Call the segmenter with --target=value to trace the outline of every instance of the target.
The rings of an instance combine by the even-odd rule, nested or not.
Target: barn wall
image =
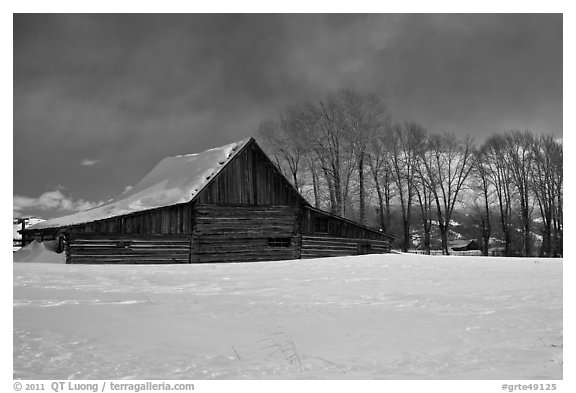
[[[22,241],[24,246],[29,244],[35,240],[39,242],[42,242],[46,240],[56,240],[60,233],[60,229],[47,229],[45,230],[27,230],[22,232]]]
[[[303,236],[301,240],[301,258],[335,257],[339,256],[386,253],[390,251],[390,243],[387,241],[368,239],[361,239],[330,237]]]
[[[133,234],[129,235],[82,233],[67,233],[65,237],[66,262],[70,264],[91,264],[95,263],[114,264],[164,264],[191,263],[191,235],[141,235]]]
[[[196,209],[195,226],[193,240],[192,262],[235,262],[269,260],[279,260],[299,258],[300,242],[298,227],[298,208],[287,206],[229,206],[205,204],[199,204]]]
[[[302,198],[290,184],[279,172],[256,144],[249,144],[230,161],[205,189],[200,192],[196,199],[199,203],[210,204],[245,205],[271,205],[298,206]]]
[[[347,238],[362,239],[372,239],[385,241],[389,241],[390,237],[386,234],[371,230],[353,222],[345,220],[327,213],[305,207],[303,211],[302,220],[302,235],[308,235]],[[318,222],[323,220],[323,223]]]
[[[148,235],[155,234],[191,234],[193,225],[193,208],[191,203],[166,207],[98,221],[70,227],[66,231],[70,233],[107,233]]]
[[[309,258],[354,255],[381,253],[385,253],[390,251],[390,237],[382,233],[372,230],[350,221],[339,218],[330,214],[306,207],[303,211],[302,220],[301,258]]]

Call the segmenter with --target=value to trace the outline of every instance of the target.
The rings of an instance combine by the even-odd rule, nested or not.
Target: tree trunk
[[[317,176],[314,170],[312,172],[313,191],[314,197],[315,207],[319,209],[320,207],[320,203],[319,188]]]
[[[336,212],[336,203],[335,192],[332,179],[331,178],[328,170],[324,167],[322,169],[324,177],[326,181],[330,203],[330,212],[333,214],[337,213]]]
[[[292,171],[292,175],[295,188],[299,191],[297,192],[301,192],[300,188],[299,187],[297,176],[297,172],[296,171]]]
[[[443,222],[439,222],[439,228],[441,236],[441,245],[442,251],[444,255],[450,255],[448,247],[448,230],[447,232],[448,226]]]
[[[489,221],[482,219],[482,232],[483,240],[482,249],[482,253],[484,256],[488,256],[489,247],[489,243],[491,234],[491,230]]]
[[[378,181],[377,176],[374,176],[375,180],[375,184],[378,198],[378,211],[380,227],[385,233],[387,230],[387,226],[385,221],[384,208],[384,199],[383,194]]]
[[[510,227],[507,226],[503,231],[504,232],[505,248],[505,256],[509,257],[512,256],[512,246],[511,231]]]
[[[364,180],[364,154],[360,154],[358,161],[359,186],[360,187],[359,194],[360,201],[359,202],[359,216],[360,214],[359,220],[361,224],[365,224],[365,203]]]
[[[429,222],[424,222],[423,228],[424,230],[424,248],[426,255],[430,255],[431,253],[431,233],[430,235],[431,226]]]
[[[385,197],[385,225],[388,229],[390,226],[391,218],[390,199],[392,199],[388,196],[389,197]]]
[[[525,257],[531,256],[532,247],[531,230],[530,220],[529,213],[528,200],[527,195],[524,195],[523,200],[522,207],[523,235],[523,241],[524,245],[523,249],[523,253]]]
[[[404,236],[402,248],[403,252],[408,252],[409,249],[411,244],[410,239],[410,222],[405,220],[403,220],[403,234]]]
[[[552,245],[551,236],[551,228],[549,228],[549,225],[545,224],[542,235],[543,236],[542,240],[542,244],[540,254],[540,256],[550,257],[551,255],[551,249]]]
[[[342,197],[342,186],[339,172],[338,172],[336,167],[332,169],[333,180],[332,184],[334,192],[334,200],[335,204],[334,208],[336,214],[342,216],[344,215],[344,209]]]
[[[489,245],[491,234],[491,219],[489,203],[488,194],[488,182],[484,172],[482,177],[483,187],[485,215],[485,222],[483,222],[483,236],[484,244],[483,255],[488,257],[489,249]]]

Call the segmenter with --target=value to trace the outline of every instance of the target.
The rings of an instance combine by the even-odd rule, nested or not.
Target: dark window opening
[[[328,233],[328,219],[326,218],[320,217],[316,217],[314,221],[314,232],[317,233]]]
[[[291,247],[291,240],[290,236],[285,238],[268,238],[268,242],[267,243],[268,247]]]

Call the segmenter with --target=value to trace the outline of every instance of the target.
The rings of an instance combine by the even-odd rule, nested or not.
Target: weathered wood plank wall
[[[376,230],[371,230],[351,221],[340,218],[313,208],[304,207],[302,217],[302,235],[326,236],[333,237],[359,239],[372,239],[385,241],[389,241],[390,236],[383,233],[380,233]],[[320,226],[319,221],[325,221]]]
[[[196,209],[192,261],[201,263],[206,262],[232,262],[291,259],[299,258],[300,242],[298,227],[298,209],[290,206],[231,206],[204,204],[197,204]]]
[[[331,237],[303,236],[301,240],[301,259],[310,258],[329,257],[353,255],[368,254],[378,254],[390,252],[390,243],[387,241],[383,241],[371,239],[356,239]]]
[[[260,149],[255,144],[250,144],[243,150],[230,162],[226,166],[197,197],[198,203],[215,204],[254,205],[274,205],[297,206],[303,198],[296,191],[285,179]]]
[[[70,233],[65,236],[66,263],[73,264],[79,263],[84,264],[100,263],[111,264],[160,264],[191,263],[191,235],[129,235],[107,234],[77,233]]]
[[[42,242],[46,240],[56,240],[60,232],[60,229],[48,229],[46,230],[33,230],[22,233],[22,243],[24,247],[30,243],[35,240],[39,242]]]
[[[191,203],[187,203],[130,214],[68,227],[67,232],[72,233],[103,233],[136,234],[146,235],[153,234],[191,234],[193,224],[192,220],[193,214],[193,208]]]

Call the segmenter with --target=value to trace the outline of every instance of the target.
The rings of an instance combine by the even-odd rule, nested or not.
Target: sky
[[[394,121],[417,121],[432,132],[471,136],[479,143],[489,135],[516,128],[562,136],[562,70],[563,20],[561,14],[210,14],[14,14],[13,25],[13,216],[57,217],[95,206],[116,196],[135,184],[165,156],[198,152],[255,135],[261,121],[276,118],[284,107],[346,88],[378,95],[386,104]]]

